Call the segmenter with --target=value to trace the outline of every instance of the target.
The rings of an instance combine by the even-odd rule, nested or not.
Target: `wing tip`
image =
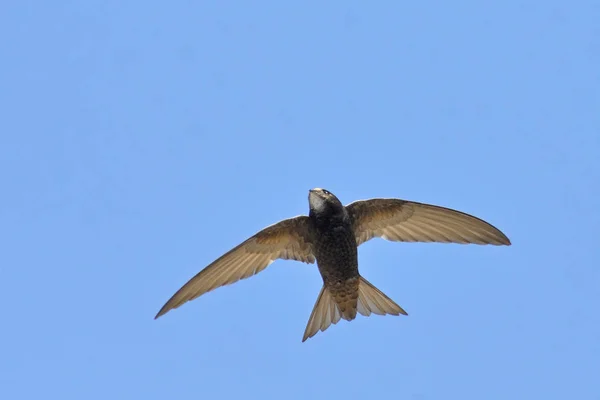
[[[155,320],[169,312],[171,309],[175,308],[177,308],[170,305],[168,301],[167,303],[163,305],[163,306],[158,312],[155,316],[154,319]]]
[[[506,235],[499,231],[500,233],[498,243],[495,245],[499,245],[510,246],[512,245],[511,241]]]

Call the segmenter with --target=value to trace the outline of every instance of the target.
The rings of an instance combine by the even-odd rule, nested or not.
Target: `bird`
[[[345,206],[335,195],[326,189],[315,188],[308,191],[309,213],[280,221],[263,229],[217,259],[194,276],[177,291],[156,314],[155,319],[212,290],[258,274],[277,259],[293,260],[309,264],[317,264],[323,283],[305,329],[302,342],[342,320],[353,321],[357,315],[408,315],[406,311],[359,274],[358,263],[358,246],[374,238],[380,238],[395,242],[428,242],[508,246],[512,243],[505,234],[489,223],[474,216],[452,209],[439,206],[394,198],[376,198],[355,201]]]

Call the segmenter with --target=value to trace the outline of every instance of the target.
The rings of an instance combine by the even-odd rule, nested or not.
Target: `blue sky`
[[[0,397],[8,399],[320,398],[475,399],[597,399],[600,394],[600,290],[600,210],[600,5],[591,1],[502,2],[310,1],[297,2],[13,1],[0,4],[0,126],[1,228],[0,298],[5,308],[0,336]],[[407,310],[409,317],[360,317],[350,323],[343,321],[304,343],[300,340],[322,282],[315,266],[278,260],[258,276],[210,293],[154,321],[154,314],[183,283],[218,256],[268,224],[308,211],[307,196],[311,187],[327,187],[345,203],[369,197],[396,197],[456,208],[483,218],[502,229],[514,243],[511,247],[409,244],[372,241],[359,248],[360,273]]]

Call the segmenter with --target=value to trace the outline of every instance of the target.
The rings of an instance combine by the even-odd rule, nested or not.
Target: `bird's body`
[[[276,259],[291,259],[308,263],[316,262],[323,281],[323,286],[308,322],[303,341],[342,319],[351,320],[359,313],[367,316],[373,313],[381,315],[389,314],[393,315],[406,314],[404,310],[359,274],[357,250],[358,246],[374,237],[380,237],[392,241],[421,242],[442,242],[510,245],[509,239],[495,227],[475,217],[451,209],[397,199],[375,199],[358,201],[345,206],[331,193],[323,189],[312,189],[309,193],[310,215],[291,218],[265,228],[215,261],[186,283],[160,310],[156,318],[192,299],[218,287],[232,283],[260,272]]]
[[[309,216],[309,222],[313,240],[313,248],[319,271],[322,277],[325,289],[329,291],[334,301],[340,310],[341,317],[347,320],[355,319],[358,294],[358,279],[359,275],[358,268],[357,245],[349,215],[344,207],[340,207],[334,207],[321,211],[311,209]]]

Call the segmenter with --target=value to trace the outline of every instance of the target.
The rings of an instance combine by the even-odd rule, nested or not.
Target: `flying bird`
[[[511,245],[509,238],[492,225],[469,214],[443,207],[393,198],[379,198],[356,201],[344,206],[336,196],[327,190],[316,188],[309,191],[309,215],[286,219],[265,228],[220,257],[193,277],[170,298],[157,314],[155,319],[191,300],[219,287],[231,284],[259,273],[277,259],[289,259],[311,264],[316,262],[323,281],[322,286],[304,332],[303,341],[343,319],[350,321],[359,313],[367,317],[372,313],[380,315],[408,315],[400,306],[360,275],[358,268],[357,247],[373,238],[378,237],[391,241],[406,242],[433,242],[487,245]]]

